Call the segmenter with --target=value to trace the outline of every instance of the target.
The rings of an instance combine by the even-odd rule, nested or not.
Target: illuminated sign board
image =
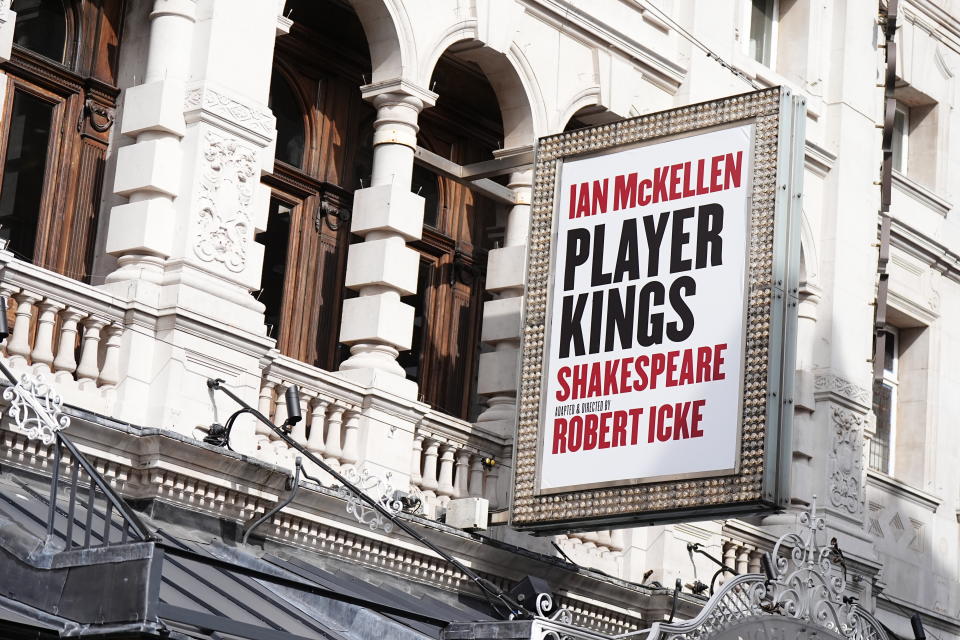
[[[796,316],[804,106],[784,88],[774,88],[543,138],[537,148],[528,265],[512,523],[523,530],[580,530],[768,511],[783,505],[789,471],[789,433]]]

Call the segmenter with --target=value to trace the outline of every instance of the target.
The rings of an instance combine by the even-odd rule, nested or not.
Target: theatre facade
[[[935,640],[960,638],[960,440],[953,426],[960,341],[960,236],[955,207],[960,162],[956,78],[960,65],[960,7],[945,0],[902,0],[897,7],[894,109],[883,141],[886,3],[792,0],[596,0],[0,0],[0,294],[7,300],[9,328],[0,356],[20,385],[4,392],[0,440],[0,630],[5,637],[338,638],[606,638],[643,631],[650,639],[813,635],[874,640],[914,637],[913,614]],[[778,85],[805,100],[797,321],[789,451],[789,491],[783,511],[735,518],[533,536],[510,527],[529,253],[538,139],[688,105]],[[643,291],[653,267],[642,261],[598,266],[590,252],[663,244],[662,255],[692,273],[720,268],[722,217],[714,208],[676,211],[682,197],[747,188],[749,157],[706,150],[688,161],[571,185],[565,217],[615,219],[625,207],[649,206],[678,218],[657,228],[611,226],[605,238],[583,233],[566,254],[584,279],[620,278],[605,305],[635,300],[634,339],[685,329],[651,320],[657,304],[682,313],[688,291]],[[726,345],[718,341],[656,362],[620,359],[610,372],[572,366],[558,375],[560,401],[588,402],[646,384],[693,385],[722,379]],[[591,352],[596,343],[580,321],[591,311],[572,294],[564,336],[570,353]],[[626,408],[611,420],[610,443],[625,449],[648,435]],[[681,424],[660,425],[659,440],[698,437],[700,409],[690,405]],[[891,149],[890,225],[880,225],[882,144]],[[794,571],[828,589],[795,599]],[[554,443],[559,454],[585,443],[564,431]],[[885,333],[883,353],[874,354],[875,327]],[[30,422],[38,407],[55,422]],[[723,290],[709,292],[725,314]]]

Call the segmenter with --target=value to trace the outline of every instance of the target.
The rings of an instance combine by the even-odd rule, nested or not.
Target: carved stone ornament
[[[15,426],[15,430],[22,433],[31,440],[39,439],[43,444],[48,445],[54,441],[56,432],[69,427],[70,417],[62,414],[62,398],[50,384],[40,376],[30,376],[24,373],[16,385],[5,388],[3,392],[3,398],[11,403],[7,413]]]
[[[820,546],[816,538],[825,528],[824,518],[817,516],[815,496],[810,511],[799,513],[798,530],[781,536],[770,554],[771,576],[744,573],[729,580],[711,598],[694,619],[675,623],[654,622],[648,630],[633,633],[628,637],[646,640],[738,640],[758,638],[794,638],[798,640],[888,640],[888,636],[878,621],[846,595],[846,578],[839,550],[831,546]],[[611,640],[615,637],[572,625],[568,620],[537,617],[532,636],[535,640]]]
[[[815,376],[814,386],[817,392],[825,392],[832,393],[861,405],[869,407],[872,401],[871,392],[867,389],[841,377],[831,374],[819,374]]]
[[[188,111],[200,108],[208,112],[262,136],[272,137],[275,122],[272,113],[244,103],[231,96],[216,91],[207,86],[193,88],[187,91],[184,102],[184,110]]]
[[[864,417],[843,407],[832,406],[832,446],[829,458],[829,497],[832,505],[845,510],[854,515],[861,513],[863,509],[863,470],[862,465],[863,445],[862,430]]]
[[[199,183],[200,187],[198,221],[199,228],[195,238],[194,251],[200,259],[209,262],[215,261],[223,264],[229,271],[240,272],[245,268],[250,222],[250,206],[257,183],[258,164],[256,152],[233,138],[208,132],[205,136],[206,144]]]

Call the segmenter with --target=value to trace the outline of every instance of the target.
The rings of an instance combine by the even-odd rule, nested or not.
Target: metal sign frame
[[[786,505],[788,493],[799,264],[799,230],[803,170],[805,101],[783,87],[775,87],[542,138],[537,144],[526,284],[511,523],[514,528],[544,532],[588,530],[730,516],[776,510]],[[546,421],[542,417],[555,242],[556,238],[559,175],[563,162],[729,126],[754,124],[753,156],[751,165],[747,269],[739,439],[739,462],[735,470],[703,477],[640,478],[598,487],[581,485],[568,491],[548,494],[538,491],[539,455]]]

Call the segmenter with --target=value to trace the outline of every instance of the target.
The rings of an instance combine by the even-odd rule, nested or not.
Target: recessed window
[[[748,53],[753,58],[764,65],[772,66],[775,42],[777,15],[777,0],[751,0],[749,30]]]
[[[276,339],[280,334],[283,305],[283,300],[291,223],[292,207],[275,198],[270,201],[267,229],[256,236],[255,240],[265,246],[261,282],[261,289],[257,299],[266,307],[264,313],[268,336]]]
[[[901,173],[907,174],[908,142],[909,128],[910,124],[909,119],[910,113],[908,108],[901,103],[897,103],[894,117],[893,132],[891,143],[892,157],[892,165],[893,169]]]
[[[412,191],[424,198],[424,226],[437,228],[439,220],[440,203],[439,190],[439,180],[437,175],[425,167],[416,164],[413,170]]]
[[[302,112],[293,90],[279,72],[275,71],[272,76],[270,94],[269,105],[276,119],[277,138],[275,155],[276,159],[296,167],[302,167],[304,154],[305,136],[303,116]]]
[[[48,151],[54,105],[24,91],[15,91],[10,117],[8,140],[3,166],[3,178],[0,192],[0,238],[8,242],[8,248],[24,259],[33,260],[38,221],[43,193]]]
[[[890,474],[893,468],[894,441],[896,430],[899,357],[899,334],[896,329],[890,328],[884,331],[884,363],[883,380],[877,383],[874,390],[873,408],[876,419],[875,435],[870,442],[869,453],[869,467],[879,472]]]
[[[17,14],[14,32],[14,43],[20,46],[57,62],[63,63],[66,49],[67,22],[65,9],[62,0],[14,0],[12,8]]]

